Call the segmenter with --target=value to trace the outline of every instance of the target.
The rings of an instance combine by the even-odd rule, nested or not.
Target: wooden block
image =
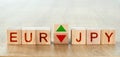
[[[66,24],[55,24],[54,27],[54,44],[68,44],[68,25]]]
[[[76,27],[72,27],[71,35],[72,37],[72,44],[86,44],[86,29],[84,28]]]
[[[55,24],[54,27],[54,33],[59,32],[68,32],[68,25],[66,24]]]
[[[35,27],[23,27],[22,30],[22,44],[36,44],[36,38],[35,40],[36,37],[35,32],[36,34],[35,29]]]
[[[21,44],[21,29],[16,29],[12,28],[14,29],[8,29],[7,32],[7,40],[8,44]]]
[[[100,44],[100,30],[94,29],[89,29],[91,30],[87,30],[87,44]]]
[[[101,44],[115,44],[115,30],[105,29],[101,31]]]
[[[37,28],[36,32],[37,38],[36,36],[37,40],[36,38],[37,44],[49,44],[50,46],[50,28],[46,27],[39,27],[40,28]]]
[[[54,44],[68,44],[68,33],[54,33]]]

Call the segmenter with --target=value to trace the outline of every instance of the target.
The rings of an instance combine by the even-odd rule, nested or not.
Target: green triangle
[[[62,25],[61,24],[57,30],[57,32],[66,32],[66,31]]]

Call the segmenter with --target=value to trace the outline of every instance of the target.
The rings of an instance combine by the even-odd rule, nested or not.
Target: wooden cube
[[[91,29],[89,30],[88,28],[87,33],[87,44],[100,44],[100,30],[96,29]]]
[[[7,43],[10,44],[21,44],[21,29],[17,29],[13,28],[14,29],[8,29],[7,32]]]
[[[36,36],[35,33],[36,35],[35,28],[35,27],[23,27],[22,30],[22,44],[36,44]]]
[[[113,30],[107,29],[103,29],[101,32],[101,44],[115,44],[115,30],[111,29]]]
[[[59,32],[68,32],[68,25],[66,24],[55,24],[54,27],[54,33]]]
[[[49,46],[51,42],[50,41],[50,28],[46,27],[39,27],[38,29],[37,27],[36,33],[37,37],[36,38],[37,44],[49,44]]]
[[[68,33],[54,33],[54,44],[68,44]]]
[[[71,35],[72,39],[72,44],[86,44],[86,29],[85,28],[77,27],[72,27]]]

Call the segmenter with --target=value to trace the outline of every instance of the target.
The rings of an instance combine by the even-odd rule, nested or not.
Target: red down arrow
[[[67,35],[56,35],[57,37],[60,41],[61,43],[63,41],[66,36]]]

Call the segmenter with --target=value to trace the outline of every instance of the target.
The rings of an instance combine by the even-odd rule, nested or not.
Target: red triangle
[[[66,36],[67,35],[56,35],[57,37],[60,41],[61,43],[63,41]]]

